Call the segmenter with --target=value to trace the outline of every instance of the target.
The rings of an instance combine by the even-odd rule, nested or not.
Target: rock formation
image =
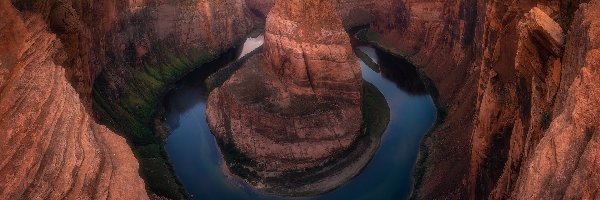
[[[161,139],[152,131],[152,121],[159,104],[161,96],[172,83],[200,64],[207,62],[239,43],[254,26],[244,1],[240,0],[224,0],[160,1],[156,0],[140,1],[95,0],[89,1],[64,0],[58,1],[45,1],[5,0],[6,4],[16,8],[16,13],[27,17],[26,23],[33,15],[38,19],[35,24],[57,40],[46,50],[56,52],[50,59],[55,65],[63,68],[63,76],[74,88],[81,101],[70,100],[73,105],[65,105],[45,112],[62,112],[58,109],[74,108],[73,115],[86,120],[81,122],[95,124],[98,119],[127,139],[135,153],[150,148],[160,148]],[[172,198],[183,198],[184,196],[167,164],[167,159],[157,150],[155,154],[138,157],[140,164],[140,173],[145,180],[151,193],[155,193]],[[74,129],[60,129],[61,123],[47,124],[47,128],[62,134],[80,134]],[[34,96],[40,96],[42,91],[19,88],[13,93]],[[9,72],[1,71],[0,76],[0,84],[9,80],[18,81]],[[127,168],[136,165],[137,161],[129,158],[126,163],[113,163]],[[124,141],[114,142],[110,145],[117,145],[113,149],[117,150],[128,147]],[[12,65],[16,62],[13,58],[2,55],[0,61]],[[100,167],[112,166],[108,163],[91,163],[89,167],[93,170]],[[90,131],[109,132],[97,125],[90,125]],[[61,148],[71,151],[77,151],[73,145]],[[34,134],[38,131],[29,130],[21,134]],[[38,133],[51,137],[51,131]],[[103,141],[97,138],[96,145],[102,146]],[[55,79],[60,75],[56,72],[51,77]],[[14,117],[5,117],[4,120],[11,121]],[[16,106],[16,104],[2,104],[2,106]],[[136,195],[135,190],[131,189],[131,195]],[[14,109],[30,109],[23,107],[15,107]],[[36,46],[32,46],[32,51],[37,51]],[[86,180],[85,185],[95,180]],[[24,126],[27,124],[16,124],[13,126]],[[101,157],[103,161],[113,159]],[[80,103],[86,110],[79,108]],[[42,160],[36,160],[38,166]],[[97,119],[89,119],[92,115]],[[105,185],[98,189],[106,189]],[[39,99],[39,104],[45,100]],[[100,152],[105,151],[98,147]],[[18,46],[12,44],[5,46]]]
[[[174,198],[183,198],[162,155],[144,155],[136,162],[128,142],[135,152],[158,145],[161,141],[150,128],[161,95],[168,85],[199,64],[206,62],[240,42],[254,25],[246,5],[267,17],[264,51],[248,59],[230,79],[210,94],[207,113],[210,124],[227,155],[226,160],[235,173],[242,173],[260,187],[269,189],[274,180],[290,179],[327,165],[356,144],[362,123],[361,102],[362,79],[344,29],[372,21],[369,37],[382,48],[403,56],[422,69],[437,87],[440,123],[425,139],[417,169],[417,185],[414,196],[425,199],[599,199],[600,178],[598,114],[600,46],[600,0],[527,0],[515,1],[467,0],[391,0],[371,1],[349,0],[294,0],[290,1],[226,0],[163,1],[71,0],[49,1],[1,0],[0,6],[0,137],[0,199],[122,199],[147,198],[146,191]],[[96,117],[111,126],[113,130],[97,123]],[[322,188],[333,189],[338,182]]]
[[[253,162],[240,163],[257,177],[262,187],[273,187],[266,179],[281,176],[287,173],[301,172],[323,166],[349,149],[361,132],[362,117],[361,106],[362,79],[357,60],[352,51],[348,35],[344,31],[341,21],[329,0],[310,1],[306,0],[277,1],[269,15],[266,24],[264,53],[251,58],[221,86],[210,93],[207,106],[207,118],[211,128],[223,147],[237,150]]]
[[[345,29],[356,27],[354,26],[366,25],[370,23],[370,13],[374,5],[375,0],[332,0],[337,12],[341,16]],[[246,0],[248,7],[257,13],[259,16],[266,17],[268,13],[273,6],[276,0]]]
[[[436,85],[439,92],[438,101],[442,114],[448,114],[431,134],[425,139],[417,171],[419,184],[414,195],[421,198],[478,199],[595,199],[599,187],[597,179],[598,155],[593,149],[598,132],[594,129],[599,124],[591,118],[599,113],[594,108],[597,89],[593,80],[583,81],[594,73],[597,43],[598,0],[585,3],[581,1],[486,1],[482,0],[442,1],[400,1],[389,0],[378,2],[374,12],[371,39],[378,41],[381,46],[404,56],[424,70]]]
[[[39,15],[21,14],[7,1],[0,1],[0,77],[0,139],[0,195],[0,199],[148,199],[144,183],[138,174],[138,164],[125,140],[105,127],[94,122],[81,102],[78,94],[67,80],[64,68],[55,64],[66,58],[57,49],[62,45],[55,35],[47,32],[47,28]]]
[[[180,2],[167,2],[154,0],[121,2],[113,0],[103,1],[89,1],[83,2],[71,0],[49,2],[35,1],[13,1],[15,6],[21,11],[39,14],[45,20],[52,32],[56,34],[64,45],[67,58],[63,64],[67,71],[68,78],[83,97],[84,101],[89,101],[92,96],[92,85],[97,77],[104,71],[116,71],[110,66],[143,68],[145,64],[152,65],[165,64],[152,59],[167,51],[178,57],[184,57],[178,54],[193,58],[194,54],[209,50],[217,54],[229,48],[242,39],[252,26],[244,2],[240,0],[199,0]],[[112,72],[104,76],[111,76],[124,75]],[[128,80],[114,80],[121,82]]]

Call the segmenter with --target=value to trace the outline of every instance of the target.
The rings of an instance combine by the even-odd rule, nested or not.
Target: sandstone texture
[[[238,41],[244,38],[246,33],[252,28],[244,2],[240,0],[199,0],[180,2],[169,2],[153,0],[131,1],[85,1],[66,0],[49,2],[43,1],[13,1],[14,5],[21,11],[39,14],[45,20],[52,32],[56,34],[63,44],[67,59],[62,63],[67,70],[67,77],[86,101],[91,99],[92,85],[99,74],[106,76],[120,76],[120,80],[113,80],[119,84],[127,80],[122,69],[118,72],[110,66],[143,68],[144,64],[153,65],[163,64],[152,57],[166,57],[162,53],[169,51],[177,57],[186,56],[193,57],[192,53],[199,53],[203,51],[212,51],[217,54],[231,47]],[[102,74],[105,70],[110,72]]]
[[[126,138],[139,160],[130,159],[125,163],[114,163],[126,168],[140,164],[140,174],[145,180],[150,192],[172,198],[181,198],[185,197],[167,163],[167,159],[161,152],[162,135],[154,134],[153,121],[162,96],[171,84],[191,70],[233,47],[243,40],[253,27],[251,15],[243,0],[209,0],[175,1],[142,0],[130,1],[105,0],[81,1],[73,0],[45,1],[4,1],[29,23],[32,18],[38,19],[35,25],[56,39],[56,44],[40,51],[56,52],[49,59],[63,69],[61,73],[56,72],[47,78],[47,83],[61,76],[73,87],[80,101],[68,100],[78,103],[54,108],[41,105],[50,112],[60,113],[64,109],[75,109],[74,115],[82,119],[72,123],[78,127],[86,127],[78,124],[94,124],[99,121]],[[112,165],[104,162],[113,159],[99,156],[101,161],[85,165],[95,171],[88,173],[100,176],[110,176]],[[84,140],[79,131],[84,128],[61,128],[63,123],[48,123],[41,127],[69,137],[74,134]],[[29,99],[46,93],[26,87],[15,86],[15,91],[5,95],[22,94]],[[6,81],[18,81],[26,76],[13,76],[10,68],[0,71],[0,84],[11,84]],[[32,137],[37,133],[49,138],[55,133],[38,128],[21,132]],[[35,107],[29,108],[24,104],[2,104],[14,114],[18,113],[16,109],[31,109],[37,111]],[[5,66],[17,65],[14,56],[3,55],[0,59]],[[62,155],[57,151],[79,151],[74,144],[63,146],[53,154]],[[114,150],[127,148],[127,142],[109,142]],[[80,183],[90,185],[99,182],[100,178],[91,179],[90,175]],[[90,131],[111,132],[97,125],[90,125]],[[63,173],[58,165],[44,173]],[[95,136],[94,145],[103,147],[104,141]],[[103,186],[99,190],[105,190],[121,187],[125,190],[127,186]],[[19,35],[19,30],[2,27],[2,31],[9,30]],[[33,188],[35,183],[43,184],[41,177],[30,184]],[[15,47],[11,39],[7,39],[6,46]],[[31,165],[43,165],[40,159]],[[98,147],[99,154],[104,155],[103,148]],[[3,120],[11,121],[13,117],[4,117]],[[32,51],[38,51],[37,46],[31,46]],[[132,188],[130,195],[138,195]],[[85,109],[77,110],[80,103]],[[26,122],[14,126],[27,126]],[[75,172],[79,165],[74,169],[63,169]],[[124,179],[136,180],[125,175]],[[137,187],[136,183],[132,182],[132,187]],[[80,151],[77,158],[82,159]],[[40,117],[39,124],[45,119]],[[57,95],[62,95],[57,88]],[[110,156],[112,151],[106,151]]]
[[[598,199],[598,155],[595,149],[598,123],[593,120],[598,112],[595,107],[598,88],[593,80],[584,80],[593,74],[597,56],[598,1],[504,1],[467,0],[459,1],[397,1],[389,0],[376,3],[370,37],[382,47],[403,56],[423,69],[436,85],[439,93],[438,102],[442,118],[436,129],[425,138],[416,172],[418,180],[414,197],[429,199]]]
[[[19,13],[8,0],[0,2],[0,78],[0,139],[0,199],[147,199],[144,181],[138,176],[138,165],[132,152],[124,139],[105,127],[96,123],[80,100],[79,95],[66,78],[66,70],[56,63],[65,59],[58,50],[62,44],[56,35],[49,33],[44,21],[39,15]]]
[[[322,167],[330,161],[347,151],[361,133],[362,118],[361,105],[362,78],[357,60],[351,48],[349,37],[344,31],[341,19],[336,15],[334,6],[327,0],[319,1],[295,0],[293,1],[277,1],[270,13],[266,23],[264,52],[251,58],[221,86],[210,93],[207,106],[207,116],[209,124],[222,146],[237,149],[251,160],[253,164],[246,163],[251,172],[263,180],[291,173]]]
[[[370,23],[371,12],[373,8],[375,0],[331,0],[337,10],[335,10],[342,19],[343,25],[347,29],[362,25],[366,25]],[[265,18],[275,3],[275,0],[246,0],[248,7],[260,16]]]

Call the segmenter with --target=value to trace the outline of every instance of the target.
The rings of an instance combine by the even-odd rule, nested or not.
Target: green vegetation
[[[221,150],[225,161],[228,167],[232,173],[237,175],[245,179],[250,181],[254,181],[258,178],[258,174],[254,170],[257,166],[256,161],[250,158],[243,153],[236,147],[232,141],[225,142],[221,141],[218,141]]]
[[[98,119],[108,126],[120,133],[127,139],[140,163],[140,172],[146,183],[148,190],[158,195],[174,199],[184,199],[188,198],[185,192],[174,175],[163,147],[165,134],[161,134],[154,130],[153,122],[158,113],[162,98],[175,82],[202,64],[210,62],[218,54],[206,52],[198,52],[187,54],[176,52],[170,52],[167,47],[158,45],[150,52],[156,52],[152,58],[139,64],[134,67],[125,63],[115,63],[107,67],[94,83],[93,94],[93,107]]]
[[[366,81],[363,81],[363,105],[362,105],[364,125],[367,131],[367,135],[374,139],[379,140],[381,136],[385,133],[390,120],[390,109],[384,95],[372,84]]]

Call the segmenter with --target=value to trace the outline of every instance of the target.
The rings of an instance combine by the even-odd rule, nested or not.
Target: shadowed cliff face
[[[147,199],[144,183],[138,174],[138,164],[124,139],[103,126],[96,124],[80,100],[78,94],[65,77],[65,69],[57,64],[63,58],[59,49],[62,45],[55,35],[48,32],[44,23],[40,16],[20,13],[7,1],[0,1],[0,8],[0,72],[0,139],[0,195],[0,199],[58,199],[62,198],[83,199]]]
[[[276,2],[267,19],[264,51],[248,59],[239,70],[221,86],[213,90],[209,95],[207,107],[207,118],[210,126],[225,152],[235,149],[246,159],[227,160],[229,167],[236,171],[235,165],[241,165],[250,172],[238,174],[248,179],[260,189],[271,192],[289,194],[327,191],[343,183],[347,176],[320,187],[311,186],[313,179],[301,179],[308,184],[295,187],[296,182],[293,177],[318,171],[331,161],[342,156],[355,142],[360,133],[362,121],[361,103],[362,79],[357,60],[351,48],[349,37],[344,31],[341,19],[337,16],[334,8],[329,0],[315,1],[303,0],[285,1]]]
[[[379,1],[373,16],[371,39],[381,42],[381,46],[404,56],[424,70],[437,86],[440,94],[439,103],[449,114],[425,140],[417,173],[422,175],[415,195],[422,198],[483,199],[524,199],[597,198],[598,182],[594,171],[598,171],[597,154],[591,149],[597,136],[597,122],[587,117],[597,115],[594,104],[597,91],[593,81],[579,82],[593,73],[597,55],[595,38],[598,8],[598,1],[593,1],[576,8],[583,1]]]
[[[39,14],[61,41],[67,58],[61,63],[67,70],[67,77],[81,95],[86,103],[91,102],[92,92],[92,85],[99,74],[115,83],[111,85],[113,93],[118,93],[124,83],[131,80],[132,73],[117,68],[126,67],[141,69],[148,65],[152,66],[163,64],[158,58],[164,58],[168,51],[173,57],[193,59],[200,54],[216,54],[220,53],[242,39],[251,26],[244,2],[240,0],[200,0],[180,2],[167,2],[151,0],[143,1],[68,1],[14,1],[14,5],[21,11]]]

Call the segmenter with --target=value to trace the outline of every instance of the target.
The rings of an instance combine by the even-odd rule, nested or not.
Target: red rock
[[[397,1],[390,0],[377,2],[372,29],[383,46],[405,57],[423,69],[438,87],[440,105],[445,107],[449,114],[425,140],[427,158],[422,158],[418,169],[424,174],[415,194],[419,198],[488,199],[596,199],[594,192],[599,188],[594,174],[598,165],[591,160],[598,155],[587,147],[594,144],[596,122],[587,116],[595,116],[594,103],[595,94],[594,81],[577,82],[593,72],[595,53],[595,23],[598,23],[597,0],[582,6],[576,15],[574,11],[582,1],[522,1],[518,2],[456,1]],[[583,109],[577,110],[575,104]]]
[[[207,108],[207,116],[209,124],[215,135],[222,143],[232,145],[258,164],[250,170],[257,172],[260,179],[270,187],[265,179],[271,177],[276,177],[284,173],[297,172],[322,166],[348,149],[353,144],[360,132],[362,122],[361,101],[362,79],[357,60],[352,51],[348,37],[343,28],[340,18],[335,14],[333,5],[328,1],[294,0],[296,1],[278,1],[268,17],[266,26],[264,54],[254,56],[228,80],[221,86],[210,93]]]
[[[43,21],[36,15],[20,15],[8,1],[0,1],[0,36],[2,57],[0,61],[0,135],[0,192],[0,199],[58,199],[62,198],[79,199],[147,199],[144,181],[138,176],[138,165],[132,152],[124,139],[105,127],[96,123],[81,102],[78,94],[65,77],[65,69],[54,62],[61,44],[54,34],[48,33]]]
[[[375,0],[332,0],[333,5],[336,7],[336,11],[341,18],[342,18],[343,24],[345,28],[352,28],[356,26],[369,24],[370,20],[370,13],[373,8]],[[275,3],[275,0],[246,0],[248,7],[257,13],[261,16],[266,18],[267,15]]]

